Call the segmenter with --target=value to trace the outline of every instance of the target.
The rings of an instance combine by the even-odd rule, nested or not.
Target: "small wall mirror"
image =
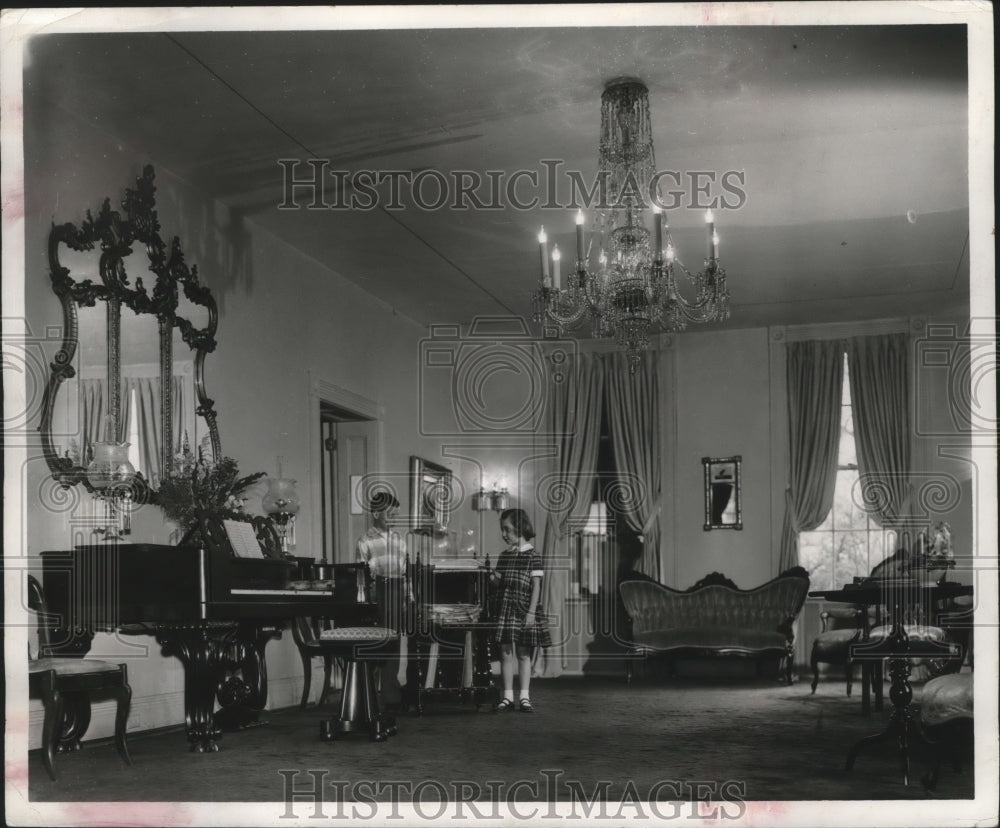
[[[703,458],[705,489],[705,517],[704,530],[719,529],[742,529],[741,484],[741,455],[724,458]]]
[[[454,498],[452,486],[452,471],[443,466],[416,456],[411,456],[410,479],[410,515],[411,531],[428,534],[445,532],[448,527],[452,503]]]

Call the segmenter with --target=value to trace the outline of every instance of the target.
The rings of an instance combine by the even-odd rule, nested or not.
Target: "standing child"
[[[501,554],[491,578],[499,590],[498,607],[494,639],[501,646],[501,674],[503,682],[503,696],[494,711],[517,710],[532,713],[529,691],[533,656],[536,648],[552,646],[545,615],[540,607],[542,571],[541,558],[530,542],[536,534],[527,515],[522,509],[507,509],[501,513],[500,527],[503,539],[508,546]],[[513,687],[515,658],[518,665],[520,692],[518,705],[515,709]]]

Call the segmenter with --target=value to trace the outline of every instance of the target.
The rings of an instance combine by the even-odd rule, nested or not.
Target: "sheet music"
[[[252,558],[263,559],[264,555],[251,523],[243,521],[231,520],[224,520],[223,524],[235,555],[241,558]]]

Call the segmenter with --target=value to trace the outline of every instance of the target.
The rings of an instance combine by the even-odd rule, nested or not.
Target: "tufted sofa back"
[[[631,619],[634,635],[661,630],[698,627],[723,627],[735,629],[785,630],[801,609],[809,589],[809,580],[804,571],[789,571],[754,589],[742,590],[730,584],[713,584],[699,585],[684,593],[652,581],[623,581],[619,588],[625,610]]]

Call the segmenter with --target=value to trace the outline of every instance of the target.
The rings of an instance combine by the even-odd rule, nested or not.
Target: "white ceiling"
[[[722,257],[732,292],[732,327],[889,317],[968,307],[968,95],[965,27],[924,25],[889,27],[691,27],[272,32],[190,32],[38,36],[29,42],[25,64],[25,105],[61,118],[68,112],[148,154],[146,159],[173,172],[421,323],[467,321],[477,315],[528,314],[537,278],[537,230],[542,223],[565,251],[573,248],[573,210],[525,210],[282,210],[282,159],[323,158],[337,170],[543,171],[542,159],[560,159],[590,181],[596,172],[601,90],[610,78],[630,74],[648,83],[658,167],[667,170],[743,171],[747,201],[739,210],[716,210]],[[705,252],[701,210],[679,209],[668,215],[683,257],[694,264]]]

